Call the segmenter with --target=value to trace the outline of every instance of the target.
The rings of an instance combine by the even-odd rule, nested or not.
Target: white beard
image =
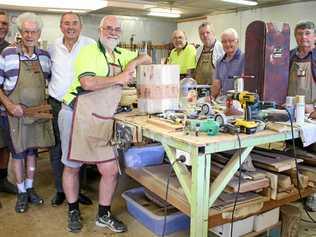
[[[118,44],[119,43],[119,39],[100,39],[101,42],[104,47],[110,49],[112,52]]]

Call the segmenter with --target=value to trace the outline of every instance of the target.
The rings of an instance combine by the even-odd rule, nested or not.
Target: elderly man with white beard
[[[74,67],[75,77],[73,82],[63,99],[63,104],[58,119],[62,149],[62,161],[64,165],[63,180],[63,187],[69,207],[68,216],[68,230],[72,232],[79,232],[82,227],[78,202],[79,184],[79,170],[81,165],[85,163],[95,163],[101,175],[101,179],[99,185],[99,206],[96,221],[96,226],[108,228],[114,232],[123,232],[127,230],[127,226],[114,217],[110,209],[113,195],[117,184],[118,176],[118,172],[117,153],[114,147],[108,142],[112,134],[113,124],[113,115],[116,110],[121,93],[121,88],[132,80],[133,74],[137,65],[151,63],[151,58],[146,55],[137,57],[137,53],[117,47],[122,30],[119,20],[116,16],[105,16],[101,21],[99,27],[99,39],[97,43],[82,48],[79,53],[75,61]]]

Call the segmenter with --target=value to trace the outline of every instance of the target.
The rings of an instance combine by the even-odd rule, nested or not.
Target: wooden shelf
[[[291,194],[279,200],[270,200],[266,197],[254,198],[246,202],[240,202],[237,206],[236,211],[237,215],[241,212],[240,217],[234,217],[235,220],[242,219],[252,215],[258,214],[297,200],[299,199],[299,195],[297,194]],[[144,168],[139,168],[135,169],[129,168],[125,170],[127,175],[128,175],[134,179],[142,185],[162,198],[165,199],[166,191],[166,177],[165,173],[161,173],[149,172]],[[174,176],[170,178],[170,180],[167,201],[185,214],[190,215],[190,208],[189,204],[181,187],[176,177]],[[225,207],[220,210],[213,208],[209,209],[209,228],[219,225],[231,222],[231,205],[227,205],[227,207]],[[302,191],[302,196],[305,197],[311,194],[316,191],[316,189],[308,188]],[[164,181],[161,177],[165,177]]]

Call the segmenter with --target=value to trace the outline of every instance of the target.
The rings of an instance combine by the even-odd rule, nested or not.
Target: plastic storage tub
[[[128,212],[141,223],[150,230],[158,236],[162,236],[164,227],[164,215],[158,215],[152,212],[149,207],[148,201],[147,203],[143,201],[145,197],[144,192],[144,188],[140,187],[141,188],[136,188],[123,192],[122,196],[126,201]],[[189,229],[190,223],[190,218],[181,212],[177,211],[166,216],[165,235],[167,235],[181,230],[185,230]],[[140,203],[143,202],[143,205]]]
[[[164,150],[162,145],[153,144],[155,145],[150,144],[152,145],[148,145],[140,147],[132,147],[127,150],[124,154],[124,161],[125,167],[130,168],[138,168],[148,166],[161,164],[163,162],[164,154]]]

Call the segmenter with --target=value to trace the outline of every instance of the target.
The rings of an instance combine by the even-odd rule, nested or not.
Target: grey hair
[[[33,13],[29,12],[24,12],[26,13],[23,13],[17,17],[16,22],[17,27],[20,32],[22,31],[22,26],[24,22],[29,21],[36,23],[38,31],[41,31],[43,26],[43,23],[40,17],[37,15]]]
[[[303,29],[301,30],[307,29],[314,30],[314,33],[316,33],[316,31],[315,24],[311,21],[303,21],[299,22],[298,24],[296,24],[294,32],[295,35],[298,29]]]
[[[211,24],[208,22],[203,22],[203,23],[199,25],[198,30],[199,30],[204,27],[207,27],[207,25],[214,34],[215,32],[215,30],[213,24]]]
[[[228,35],[233,35],[235,38],[236,39],[238,40],[239,38],[237,31],[233,28],[227,28],[229,29],[225,29],[221,34],[221,37],[224,35],[230,34]]]
[[[104,21],[105,21],[109,18],[115,17],[119,23],[120,27],[121,26],[121,22],[119,20],[117,16],[111,15],[106,15],[108,16],[104,16],[101,20],[99,26],[100,27],[102,27],[104,23]]]

